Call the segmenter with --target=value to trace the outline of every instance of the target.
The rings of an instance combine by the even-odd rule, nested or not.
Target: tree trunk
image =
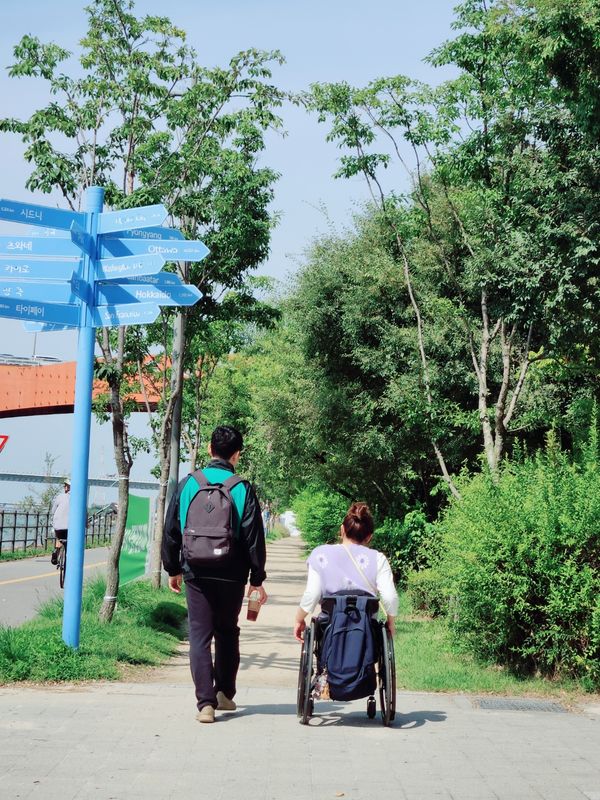
[[[129,479],[132,463],[127,440],[127,435],[120,393],[121,378],[111,386],[111,395],[113,438],[115,458],[118,474],[118,508],[116,524],[108,557],[107,570],[106,593],[98,615],[101,622],[110,622],[113,616],[119,589],[119,560],[125,531],[128,508],[129,492]]]
[[[184,361],[183,357],[185,346],[185,327],[186,319],[184,313],[179,312],[176,317],[174,325],[171,384],[171,396],[173,400],[171,429],[170,434],[170,463],[166,499],[168,504],[176,490],[179,481],[180,448],[183,395]]]
[[[157,589],[161,587],[162,567],[161,551],[164,527],[164,523],[166,508],[167,483],[169,471],[169,457],[167,452],[161,459],[161,467],[159,489],[156,508],[153,545],[151,561],[151,583],[153,588]]]
[[[183,377],[183,352],[185,345],[185,315],[178,313],[174,323],[174,332],[171,362],[171,394],[165,410],[159,442],[160,466],[160,480],[155,521],[153,547],[151,563],[151,583],[154,588],[160,588],[162,571],[161,566],[161,554],[166,508],[177,487],[178,482],[181,423],[181,412]],[[177,432],[172,431],[177,423]],[[175,454],[175,464],[172,463]]]

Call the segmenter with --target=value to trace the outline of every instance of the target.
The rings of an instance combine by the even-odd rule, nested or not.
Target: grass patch
[[[266,542],[276,541],[283,538],[287,538],[289,534],[288,530],[279,522],[275,522],[273,526],[272,530],[266,533]]]
[[[518,678],[503,668],[479,662],[469,655],[458,651],[452,644],[446,622],[443,618],[430,619],[413,615],[407,594],[403,592],[400,596],[400,606],[396,626],[395,646],[397,682],[398,688],[415,691],[439,691],[485,693],[494,693],[510,695],[533,694],[551,696],[580,695],[585,693],[584,685],[574,680],[568,680],[552,682],[541,678]]]
[[[184,637],[182,622],[186,615],[185,599],[164,589],[154,590],[145,580],[129,584],[120,589],[118,605],[111,624],[100,623],[97,616],[105,591],[105,579],[99,578],[85,583],[82,605],[81,640],[79,651],[73,651],[62,642],[62,598],[56,598],[44,604],[35,619],[16,628],[0,627],[0,683],[20,681],[44,682],[49,681],[112,680],[120,678],[123,665],[159,665],[174,653],[178,643]]]
[[[7,551],[0,553],[0,562],[5,561],[10,561],[19,560],[47,555],[51,554],[53,548],[52,546],[44,548],[29,548],[12,552]],[[106,541],[102,542],[95,542],[91,544],[86,544],[86,549],[95,549],[110,546],[110,541]]]
[[[17,550],[13,552],[4,552],[0,553],[0,562],[5,561],[9,561],[20,560],[43,555],[47,555],[52,551],[45,548],[28,548],[23,550]]]

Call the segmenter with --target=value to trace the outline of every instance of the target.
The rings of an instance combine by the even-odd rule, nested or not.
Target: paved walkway
[[[141,682],[30,689],[0,687],[0,798],[120,800],[208,798],[212,800],[372,800],[489,800],[600,800],[600,708],[573,713],[483,710],[468,696],[399,692],[397,721],[390,730],[366,718],[364,703],[319,703],[311,726],[298,725],[294,712],[298,647],[291,635],[291,620],[302,586],[303,571],[297,539],[285,539],[270,546],[269,581],[270,600],[256,623],[243,622],[243,660],[239,678],[238,713],[218,715],[217,725],[199,725],[194,718],[194,700],[184,652],[169,666],[142,676]]]
[[[50,563],[50,551],[35,557],[20,560],[0,562],[0,625],[15,626],[35,617],[41,605],[52,598],[62,594],[59,584],[59,577],[56,567]],[[104,574],[107,558],[108,548],[87,548],[85,554],[84,575],[86,579],[95,576]]]

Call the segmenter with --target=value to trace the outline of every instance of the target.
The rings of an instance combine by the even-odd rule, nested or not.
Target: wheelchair
[[[324,634],[331,621],[331,610],[335,605],[335,599],[341,595],[347,598],[346,603],[355,603],[357,595],[366,595],[372,598],[369,610],[371,617],[371,627],[376,653],[376,691],[379,695],[379,704],[383,726],[390,726],[395,717],[396,705],[396,678],[393,640],[384,622],[377,620],[378,600],[364,592],[340,592],[335,595],[323,597],[321,601],[321,615],[312,618],[304,633],[299,668],[297,694],[297,715],[301,724],[308,724],[314,712],[314,693],[321,665],[321,651]],[[373,719],[376,715],[376,703],[374,694],[368,694],[366,711],[368,718]]]

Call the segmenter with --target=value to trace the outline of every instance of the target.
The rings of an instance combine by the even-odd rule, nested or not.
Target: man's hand
[[[182,578],[182,574],[173,576],[169,576],[168,581],[168,585],[170,590],[177,594],[181,593]]]
[[[394,637],[395,635],[395,617],[388,615],[387,618],[387,628],[391,636]]]
[[[304,619],[300,621],[296,621],[294,627],[294,636],[299,642],[303,642],[303,635],[306,628],[306,623]]]
[[[268,600],[268,596],[263,586],[262,585],[257,587],[250,585],[248,589],[247,596],[250,597],[251,593],[255,591],[259,592],[259,598],[261,605],[265,604]]]

